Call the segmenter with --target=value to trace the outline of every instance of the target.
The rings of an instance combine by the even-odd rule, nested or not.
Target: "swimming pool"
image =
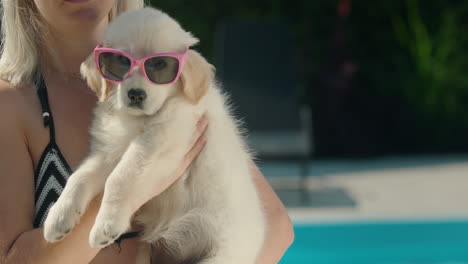
[[[280,264],[391,264],[468,264],[468,219],[466,220],[422,221],[392,221],[337,223],[301,223],[295,224],[295,241],[282,259]]]

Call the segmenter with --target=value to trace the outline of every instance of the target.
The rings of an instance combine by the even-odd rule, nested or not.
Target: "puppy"
[[[264,240],[265,221],[260,201],[249,170],[250,155],[240,133],[238,123],[231,114],[226,96],[214,79],[214,69],[200,54],[189,48],[199,41],[183,29],[177,22],[166,14],[156,9],[146,8],[121,15],[108,27],[102,46],[82,64],[81,70],[89,85],[97,94],[100,100],[95,110],[95,117],[90,131],[91,139],[90,153],[69,179],[61,196],[51,209],[45,222],[44,236],[50,243],[60,240],[75,226],[91,199],[104,190],[101,206],[88,240],[92,247],[105,247],[129,229],[134,210],[177,169],[191,145],[196,127],[196,116],[205,115],[209,123],[205,136],[207,140],[205,147],[187,170],[185,174],[161,194],[152,199],[140,208],[134,218],[145,227],[140,238],[169,256],[172,263],[200,263],[245,264],[254,263]],[[181,67],[162,72],[168,67],[179,62]],[[154,59],[145,61],[144,57],[151,54],[160,54]],[[113,48],[123,53],[105,52]],[[149,254],[142,258],[148,262]]]

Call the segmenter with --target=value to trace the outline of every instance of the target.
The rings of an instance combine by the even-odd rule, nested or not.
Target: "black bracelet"
[[[131,232],[123,234],[113,242],[116,243],[118,245],[119,249],[119,254],[121,251],[121,244],[122,240],[127,239],[138,237],[140,234],[140,232]]]

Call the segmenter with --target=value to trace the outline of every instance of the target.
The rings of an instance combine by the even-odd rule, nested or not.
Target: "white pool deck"
[[[295,223],[308,222],[374,221],[408,220],[427,221],[445,219],[468,219],[468,155],[444,156],[394,157],[360,160],[313,161],[309,164],[310,171],[305,181],[300,180],[298,164],[288,162],[258,162],[259,166],[264,174],[277,191],[287,207],[290,216]],[[305,186],[310,193],[318,193],[328,190],[334,190],[330,196],[308,196],[313,200],[305,204],[289,202],[295,199],[294,195],[298,193],[299,186]],[[328,204],[328,200],[333,200],[333,192],[337,195],[345,193],[349,200],[338,198],[341,202]],[[322,197],[318,203],[314,203],[313,197]]]

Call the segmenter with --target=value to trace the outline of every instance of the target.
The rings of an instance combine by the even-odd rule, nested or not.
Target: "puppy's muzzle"
[[[147,98],[147,94],[146,93],[143,89],[137,88],[131,88],[128,92],[128,98],[130,99],[130,103],[129,106],[135,106],[141,108],[145,99]]]

